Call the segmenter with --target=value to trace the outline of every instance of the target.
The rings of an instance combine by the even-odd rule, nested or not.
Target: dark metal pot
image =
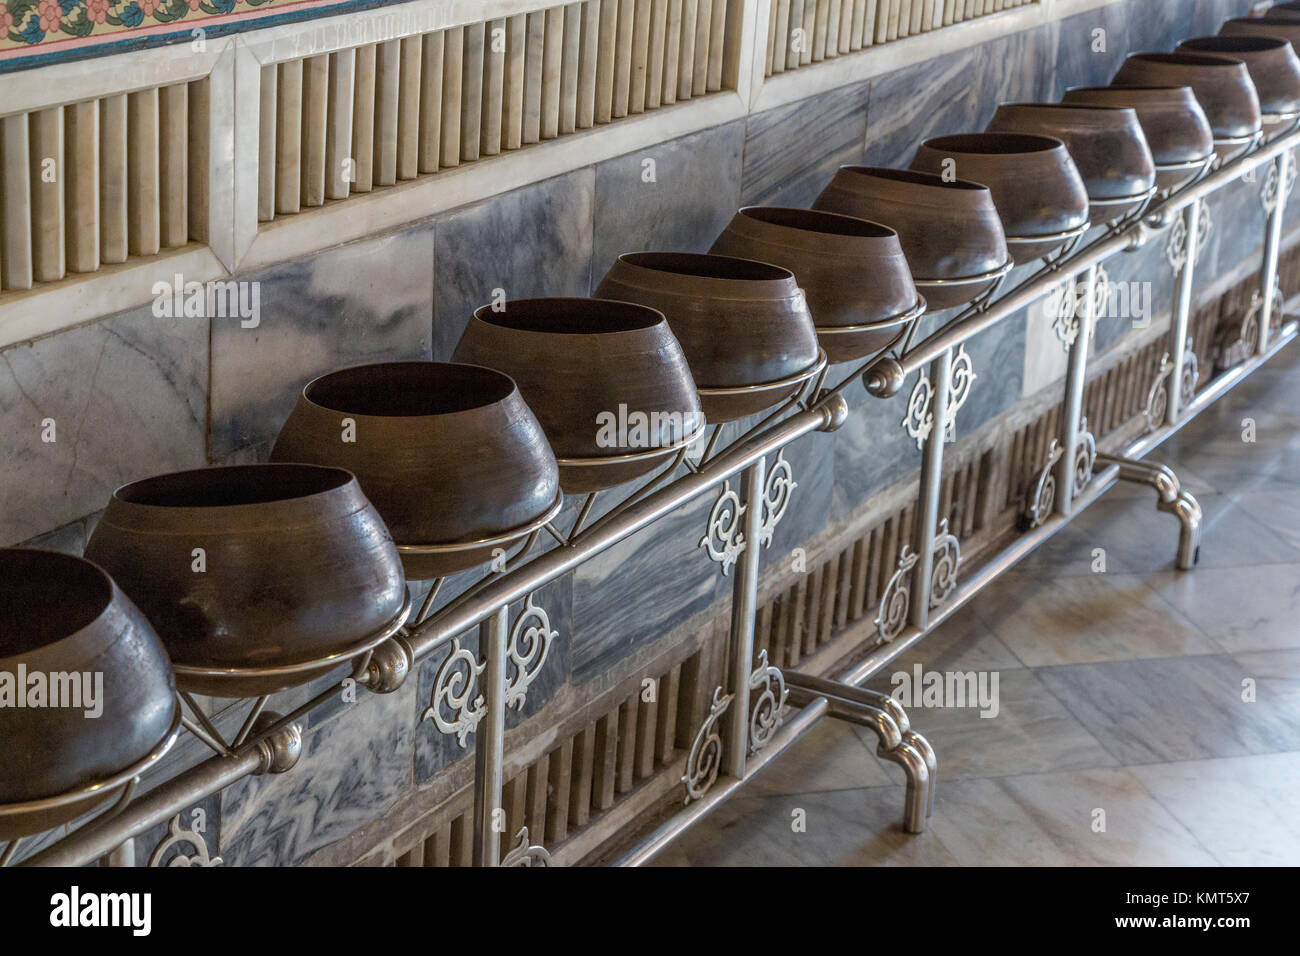
[[[1245,64],[1239,60],[1206,54],[1178,53],[1140,53],[1129,56],[1111,81],[1113,86],[1190,86],[1210,121],[1217,155],[1225,162],[1245,152],[1262,134],[1262,113],[1257,93]]]
[[[1083,87],[1068,90],[1061,101],[1067,104],[1129,107],[1135,111],[1144,133],[1155,164],[1157,189],[1166,194],[1193,180],[1215,156],[1213,132],[1205,113],[1189,86],[1154,87],[1112,87]]]
[[[1227,19],[1220,25],[1219,36],[1256,36],[1281,38],[1289,41],[1300,55],[1300,15],[1293,11],[1278,11],[1273,7],[1268,16]]]
[[[1276,3],[1267,8],[1264,18],[1273,18],[1300,23],[1300,4],[1291,0],[1285,2]]]
[[[990,189],[1006,235],[1007,246],[1017,263],[1030,262],[1056,251],[1086,230],[1089,219],[1089,197],[1083,180],[1063,141],[1049,136],[995,133],[974,133],[933,138],[922,144],[912,162],[912,168],[938,174],[950,167],[959,178],[981,183]]]
[[[882,224],[829,212],[783,207],[750,206],[740,209],[713,245],[712,252],[771,262],[791,270],[807,298],[819,344],[832,364],[865,358],[890,345],[908,330],[925,310],[925,302],[917,292],[896,231]]]
[[[120,791],[124,784],[159,759],[173,743],[180,726],[180,713],[171,666],[160,642],[147,620],[105,572],[89,561],[55,552],[23,548],[0,548],[0,765],[0,841],[42,831],[76,818]],[[43,701],[32,697],[39,681],[46,689]]]
[[[409,609],[401,563],[386,527],[350,472],[318,465],[277,463],[200,469],[147,478],[118,488],[87,545],[86,555],[109,571],[153,625],[171,657],[180,689],[222,697],[258,696],[306,683],[381,642],[399,629]]]
[[[960,179],[950,182],[937,175],[917,171],[852,165],[842,166],[814,203],[814,208],[880,222],[896,230],[916,284],[933,312],[968,304],[994,287],[1013,265],[990,190],[986,186]]]
[[[713,423],[735,420],[763,411],[795,393],[822,365],[812,318],[803,292],[790,270],[764,262],[722,255],[660,252],[621,254],[594,292],[597,298],[633,302],[661,311],[687,358],[706,420]]]
[[[1264,134],[1269,138],[1293,128],[1300,117],[1300,60],[1288,38],[1267,36],[1219,36],[1196,38],[1184,41],[1176,48],[1177,52],[1219,55],[1240,60],[1245,64],[1254,83],[1260,103]]]
[[[271,460],[331,465],[351,471],[393,535],[409,579],[433,578],[472,568],[490,559],[495,548],[505,547],[553,518],[561,506],[558,467],[540,426],[509,376],[485,367],[409,360],[358,366],[326,374],[305,386],[271,453]],[[350,421],[351,441],[342,440]]]
[[[567,493],[584,493],[612,487],[652,471],[701,434],[705,426],[699,399],[684,352],[660,311],[632,303],[582,298],[532,298],[507,301],[499,313],[488,305],[476,310],[458,344],[452,359],[495,368],[511,376],[539,421],[559,463],[561,488]]]
[[[1075,163],[1084,183],[1090,203],[1089,219],[1096,224],[1114,221],[1136,210],[1149,199],[1156,185],[1155,164],[1136,113],[1131,108],[1072,104],[1018,103],[999,106],[987,128],[989,132],[1030,133],[1055,137],[1064,143]]]

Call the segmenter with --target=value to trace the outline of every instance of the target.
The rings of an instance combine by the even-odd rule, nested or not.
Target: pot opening
[[[1149,63],[1183,66],[1208,67],[1230,67],[1235,68],[1243,65],[1240,61],[1228,57],[1194,53],[1139,53],[1128,56],[1128,60]]]
[[[665,321],[661,313],[648,307],[618,301],[572,297],[568,298],[541,298],[510,300],[506,302],[504,311],[497,312],[490,306],[480,307],[475,313],[476,319],[498,327],[519,331],[559,334],[594,334],[628,332],[653,328]]]
[[[880,167],[854,166],[843,166],[841,169],[852,174],[893,181],[949,189],[960,189],[976,191],[987,191],[986,186],[963,180],[945,181],[941,175],[909,170],[903,170]]]
[[[1179,45],[1180,50],[1208,53],[1244,53],[1263,52],[1281,49],[1289,45],[1290,41],[1283,38],[1254,35],[1246,36],[1220,36],[1195,38],[1183,41]]]
[[[974,133],[951,135],[928,140],[923,145],[935,151],[981,155],[1010,155],[1052,151],[1065,148],[1061,141],[1052,137],[1029,134],[1007,133]]]
[[[223,507],[267,503],[311,496],[340,488],[352,481],[354,476],[342,469],[313,465],[277,463],[197,469],[157,476],[126,485],[116,491],[113,497],[129,503],[159,507],[190,508]]]
[[[90,562],[64,554],[34,549],[0,549],[0,619],[5,622],[0,634],[0,659],[31,652],[65,638],[90,624],[101,615],[112,599],[112,588],[107,575]]]
[[[513,380],[500,372],[474,365],[430,362],[395,362],[357,366],[330,373],[305,386],[304,395],[313,404],[336,412],[376,417],[404,417],[448,414],[492,405],[506,399],[515,389]]]
[[[628,264],[650,270],[686,276],[743,281],[777,281],[793,278],[793,274],[784,268],[758,261],[727,256],[707,254],[652,252],[622,254],[618,258]]]
[[[832,235],[869,238],[888,238],[898,235],[892,228],[872,221],[834,213],[786,207],[756,206],[741,208],[740,213],[747,218],[777,226]]]

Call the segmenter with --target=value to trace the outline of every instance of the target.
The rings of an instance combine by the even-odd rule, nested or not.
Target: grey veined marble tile
[[[970,608],[1021,660],[1031,667],[1050,665],[1211,653],[1218,649],[1191,622],[1162,601],[1138,576],[1111,571],[1080,576],[1051,576],[1009,573],[997,579],[974,601]]]
[[[503,290],[506,297],[587,296],[591,279],[592,230],[595,173],[591,166],[486,199],[438,219],[435,262],[434,359],[448,361],[473,311],[492,300],[495,288]]]
[[[244,778],[223,792],[221,806],[222,855],[228,865],[292,865],[303,861],[314,852],[337,841],[385,812],[412,785],[416,681],[408,681],[402,689],[390,695],[362,694],[346,720],[333,721],[305,740],[302,755],[292,773]]]
[[[953,781],[939,790],[931,828],[963,866],[1089,866],[1214,865],[1216,861],[1185,825],[1156,800],[1128,770],[1102,768],[1061,773],[1014,776],[995,779]]]
[[[1288,691],[1295,681],[1276,680],[1282,687],[1266,697],[1263,665],[1224,655],[1198,656],[1040,668],[1036,674],[1122,765],[1130,765],[1300,750],[1300,695]],[[1247,679],[1255,681],[1257,700],[1246,700]]]
[[[955,865],[956,861],[933,832],[910,836],[902,831],[903,795],[902,787],[877,787],[782,796],[739,796],[729,800],[710,816],[709,822],[686,833],[655,861],[656,865],[683,866],[808,866]]]
[[[433,226],[426,224],[398,233],[349,243],[297,261],[277,265],[243,279],[259,284],[260,319],[255,327],[246,327],[238,319],[212,319],[212,410],[210,454],[213,459],[225,457],[246,446],[274,440],[303,386],[312,378],[341,367],[371,362],[429,357],[432,316]]]
[[[1300,816],[1296,812],[1296,796],[1300,791],[1300,753],[1283,753],[1257,756],[1183,762],[1137,767],[1130,771],[1157,800],[1197,838],[1221,864],[1231,866],[1300,866]]]
[[[840,165],[861,162],[867,129],[869,82],[860,82],[812,98],[752,115],[748,121],[745,144],[742,201],[746,204],[808,207],[830,181]]]
[[[0,351],[0,464],[3,506],[0,510],[0,544],[12,544],[51,531],[103,508],[114,489],[125,482],[164,472],[203,465],[208,383],[208,320],[204,318],[158,318],[149,306]]]
[[[901,697],[913,728],[928,739],[938,756],[939,782],[966,777],[984,777],[1113,766],[1116,762],[1035,675],[1034,671],[1024,668],[978,668],[989,672],[985,686],[993,695],[996,711],[978,706],[979,700],[968,701],[976,706],[920,706],[916,700]],[[891,666],[867,686],[886,694],[904,689],[891,678],[898,670]],[[891,779],[903,782],[903,772],[896,764],[881,762]],[[855,727],[855,731],[875,749],[876,739],[870,730]],[[923,670],[939,670],[947,680],[947,669],[925,664]],[[977,671],[968,666],[951,670]],[[950,698],[944,704],[956,704]]]
[[[741,160],[745,144],[745,123],[744,119],[599,163],[595,171],[595,199],[591,283],[593,290],[621,253],[641,251],[706,252],[734,215],[740,203]]]

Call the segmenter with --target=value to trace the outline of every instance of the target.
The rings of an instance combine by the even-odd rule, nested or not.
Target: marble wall
[[[238,278],[260,284],[261,320],[253,329],[234,319],[158,318],[146,307],[0,351],[0,545],[25,542],[77,552],[114,486],[146,475],[204,464],[262,459],[303,383],[334,367],[383,359],[448,358],[472,309],[503,288],[508,296],[588,294],[620,252],[654,248],[704,252],[740,203],[809,204],[841,163],[907,164],[922,139],[982,127],[999,101],[1053,98],[1071,86],[1105,82],[1128,50],[1169,49],[1179,36],[1212,32],[1220,18],[1247,10],[1247,0],[1130,0],[930,61],[516,190],[408,227]],[[331,715],[310,727],[301,768],[286,777],[249,780],[225,793],[209,815],[219,822],[219,850],[228,863],[298,862],[376,816],[464,753],[420,719],[438,663],[433,660],[399,694],[357,703],[347,720]],[[585,685],[724,597],[731,587],[697,550],[710,501],[697,502],[592,561],[539,596],[561,633],[522,721],[564,687]],[[799,485],[768,561],[860,513],[873,495],[919,467],[918,448],[900,427],[909,384],[898,397],[880,402],[855,386],[848,393],[855,412],[840,433],[808,436],[787,451]],[[968,345],[978,377],[958,420],[959,435],[993,419],[1064,374],[1064,351],[1039,316],[1026,313],[989,330]],[[1245,186],[1215,201],[1216,231],[1203,259],[1207,273],[1228,272],[1257,251],[1257,201]],[[1167,311],[1173,279],[1158,243],[1109,265],[1112,280],[1151,283],[1154,301]],[[1128,316],[1108,316],[1098,325],[1097,352],[1118,348],[1133,331]],[[57,441],[42,442],[42,421],[57,422]],[[1105,50],[1094,50],[1098,28],[1105,30]],[[653,181],[642,174],[653,158]]]

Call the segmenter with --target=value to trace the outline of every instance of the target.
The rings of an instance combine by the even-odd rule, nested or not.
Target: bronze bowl
[[[1155,164],[1136,113],[1131,108],[1072,104],[1016,103],[999,106],[987,128],[989,132],[1040,134],[1057,138],[1064,143],[1076,165],[1086,188],[1090,204],[1089,219],[1095,223],[1105,223],[1120,219],[1144,205],[1154,193],[1156,182]]]
[[[1144,132],[1155,164],[1157,190],[1166,194],[1193,181],[1215,156],[1213,133],[1205,113],[1189,86],[1156,87],[1112,87],[1084,87],[1068,90],[1062,99],[1062,103],[1101,106],[1121,106],[1133,108]]]
[[[1292,43],[1294,49],[1300,55],[1300,16],[1294,11],[1275,12],[1275,7],[1268,16],[1260,17],[1235,18],[1226,20],[1220,25],[1219,36],[1252,36],[1275,37],[1285,39]]]
[[[562,502],[556,460],[537,421],[509,377],[489,368],[445,363],[411,361],[363,365],[328,373],[305,386],[271,453],[271,460],[330,465],[350,471],[381,516],[397,544],[407,576],[413,579],[435,578],[477,566],[557,515]],[[352,441],[342,441],[346,422],[350,422]]]
[[[954,167],[957,176],[989,187],[1002,222],[1008,247],[1017,263],[1029,262],[1050,254],[1081,235],[1089,224],[1089,199],[1085,185],[1072,158],[1061,140],[1048,136],[993,133],[971,133],[929,139],[918,149],[911,168],[937,174]]]
[[[93,809],[158,760],[177,738],[181,717],[171,666],[159,639],[144,616],[104,571],[89,561],[55,552],[24,548],[5,548],[0,550],[0,735],[4,748],[4,771],[0,775],[0,840],[8,840],[63,824]],[[31,680],[39,674],[46,689],[43,706],[30,706],[36,686]],[[92,700],[71,694],[73,684],[55,674],[71,675],[80,693],[89,674]]]
[[[925,300],[918,294],[896,231],[881,224],[828,212],[784,207],[753,206],[741,208],[714,243],[711,252],[771,262],[791,270],[807,298],[818,340],[830,363],[853,361],[872,355],[900,338],[925,311]]]
[[[665,316],[687,359],[706,421],[714,423],[736,420],[770,408],[797,392],[824,364],[806,299],[791,271],[765,262],[712,254],[643,252],[620,255],[593,293],[597,298],[632,302],[658,310]]]
[[[1265,11],[1265,18],[1276,18],[1293,22],[1300,21],[1300,4],[1292,0],[1286,0],[1286,2],[1275,3]]]
[[[531,298],[506,301],[502,312],[487,305],[475,311],[454,353],[453,360],[496,368],[512,377],[538,420],[558,460],[561,488],[567,493],[586,493],[622,484],[654,470],[702,434],[706,425],[685,354],[661,312],[638,304],[590,298]]]
[[[1245,64],[1256,89],[1260,104],[1265,137],[1269,138],[1293,128],[1300,117],[1300,60],[1288,38],[1268,36],[1226,35],[1185,40],[1176,48],[1176,52],[1218,55],[1240,60]]]
[[[993,289],[1014,265],[989,188],[966,180],[945,181],[941,176],[917,171],[852,165],[842,166],[814,203],[813,208],[857,217],[885,224],[896,230],[915,282],[933,313],[968,304]]]
[[[1257,93],[1245,64],[1237,59],[1203,54],[1181,53],[1141,53],[1130,55],[1112,80],[1111,86],[1190,86],[1211,123],[1216,153],[1224,163],[1246,152],[1262,136],[1262,114]]]
[[[107,570],[153,624],[172,661],[181,690],[221,697],[255,697],[304,684],[391,637],[405,621],[409,606],[400,559],[387,529],[351,474],[336,467],[277,463],[209,468],[165,474],[125,485],[116,491],[88,543],[85,554]]]

